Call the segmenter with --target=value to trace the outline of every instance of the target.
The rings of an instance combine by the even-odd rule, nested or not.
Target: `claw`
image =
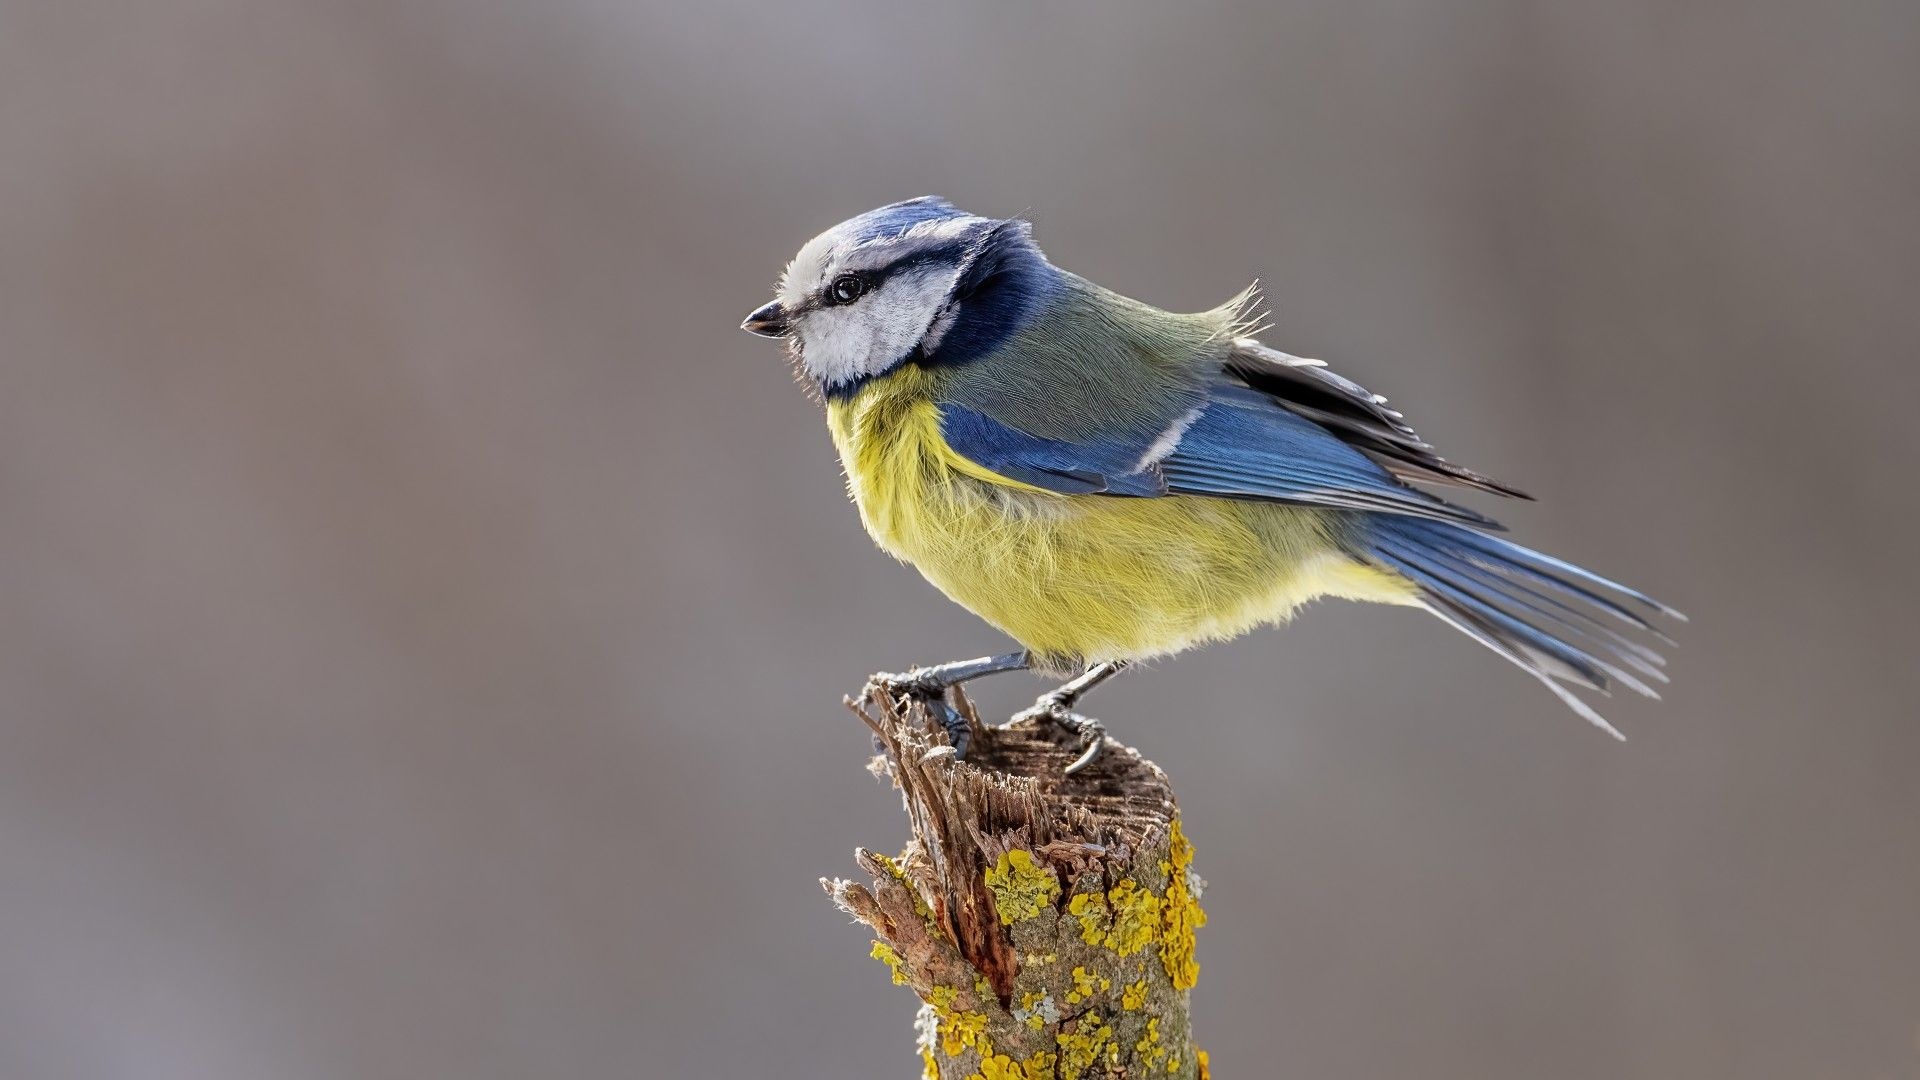
[[[1099,720],[1073,712],[1065,700],[1067,696],[1054,692],[1043,696],[1032,707],[1017,714],[1005,726],[1009,727],[1030,721],[1047,720],[1080,738],[1083,746],[1082,754],[1062,771],[1066,775],[1072,775],[1085,769],[1104,751],[1106,744],[1104,726]]]
[[[965,718],[943,696],[929,704],[937,704],[940,711],[938,718],[948,737],[955,760],[964,760],[971,741],[971,730]]]
[[[1103,731],[1095,730],[1091,736],[1082,754],[1063,770],[1064,775],[1074,775],[1092,764],[1104,750],[1106,745],[1106,737]],[[1097,725],[1098,721],[1090,721],[1090,724]]]
[[[1047,713],[1054,721],[1075,734],[1081,739],[1084,748],[1082,754],[1062,771],[1066,775],[1073,775],[1088,767],[1106,747],[1106,737],[1103,724],[1098,720],[1063,709]]]

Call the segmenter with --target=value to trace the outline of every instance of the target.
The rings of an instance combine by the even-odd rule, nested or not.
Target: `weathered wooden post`
[[[1045,723],[986,729],[957,690],[955,701],[975,730],[967,762],[937,751],[948,743],[922,706],[880,684],[869,684],[860,700],[847,702],[873,730],[881,752],[873,767],[900,788],[912,835],[900,856],[890,857],[859,848],[855,857],[873,885],[822,879],[832,900],[873,932],[872,954],[921,999],[917,1038],[927,1080],[1084,1080],[1159,1077],[1187,1080],[1208,1075],[1207,1059],[1192,1039],[1188,994],[1198,976],[1193,937],[1206,918],[1199,903],[1201,889],[1167,775],[1133,750],[1112,741],[1090,767],[1069,777],[1062,770],[1081,753],[1070,736]]]

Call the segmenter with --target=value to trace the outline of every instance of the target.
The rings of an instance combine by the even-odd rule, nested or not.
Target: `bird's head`
[[[906,362],[958,362],[988,351],[1021,326],[1045,298],[1057,273],[1032,242],[1026,221],[978,217],[931,196],[887,205],[842,222],[803,245],[779,281],[777,299],[753,311],[741,325],[750,332],[785,339],[801,372],[827,396],[844,394]]]

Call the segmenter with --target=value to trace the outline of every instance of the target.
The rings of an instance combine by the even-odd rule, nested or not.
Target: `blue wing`
[[[1125,438],[1074,443],[1034,436],[967,407],[947,403],[940,406],[942,435],[952,449],[983,467],[1014,480],[1061,494],[1095,494],[1153,496],[1167,493],[1158,475],[1137,468],[1150,444],[1144,440]]]
[[[1261,391],[1224,381],[1215,385],[1205,403],[1159,432],[1083,442],[1068,442],[1032,436],[973,409],[942,404],[942,434],[953,450],[999,475],[1061,494],[1149,497],[1180,494],[1281,502],[1383,512],[1462,523],[1481,528],[1498,527],[1488,518],[1405,485],[1370,458],[1315,422],[1295,414]]]

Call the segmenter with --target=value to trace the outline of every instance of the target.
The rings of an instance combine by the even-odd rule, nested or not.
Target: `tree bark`
[[[832,901],[874,933],[872,954],[919,997],[918,1043],[927,1080],[1086,1080],[1207,1077],[1207,1057],[1192,1044],[1188,993],[1195,982],[1194,932],[1206,919],[1198,903],[1201,889],[1167,776],[1156,765],[1113,740],[1088,769],[1068,777],[1062,771],[1081,751],[1073,737],[1044,722],[986,729],[958,690],[954,701],[975,731],[967,762],[954,762],[945,737],[923,706],[874,682],[850,706],[872,729],[881,752],[870,767],[900,789],[912,836],[897,858],[858,848],[854,857],[873,885],[822,879]]]

